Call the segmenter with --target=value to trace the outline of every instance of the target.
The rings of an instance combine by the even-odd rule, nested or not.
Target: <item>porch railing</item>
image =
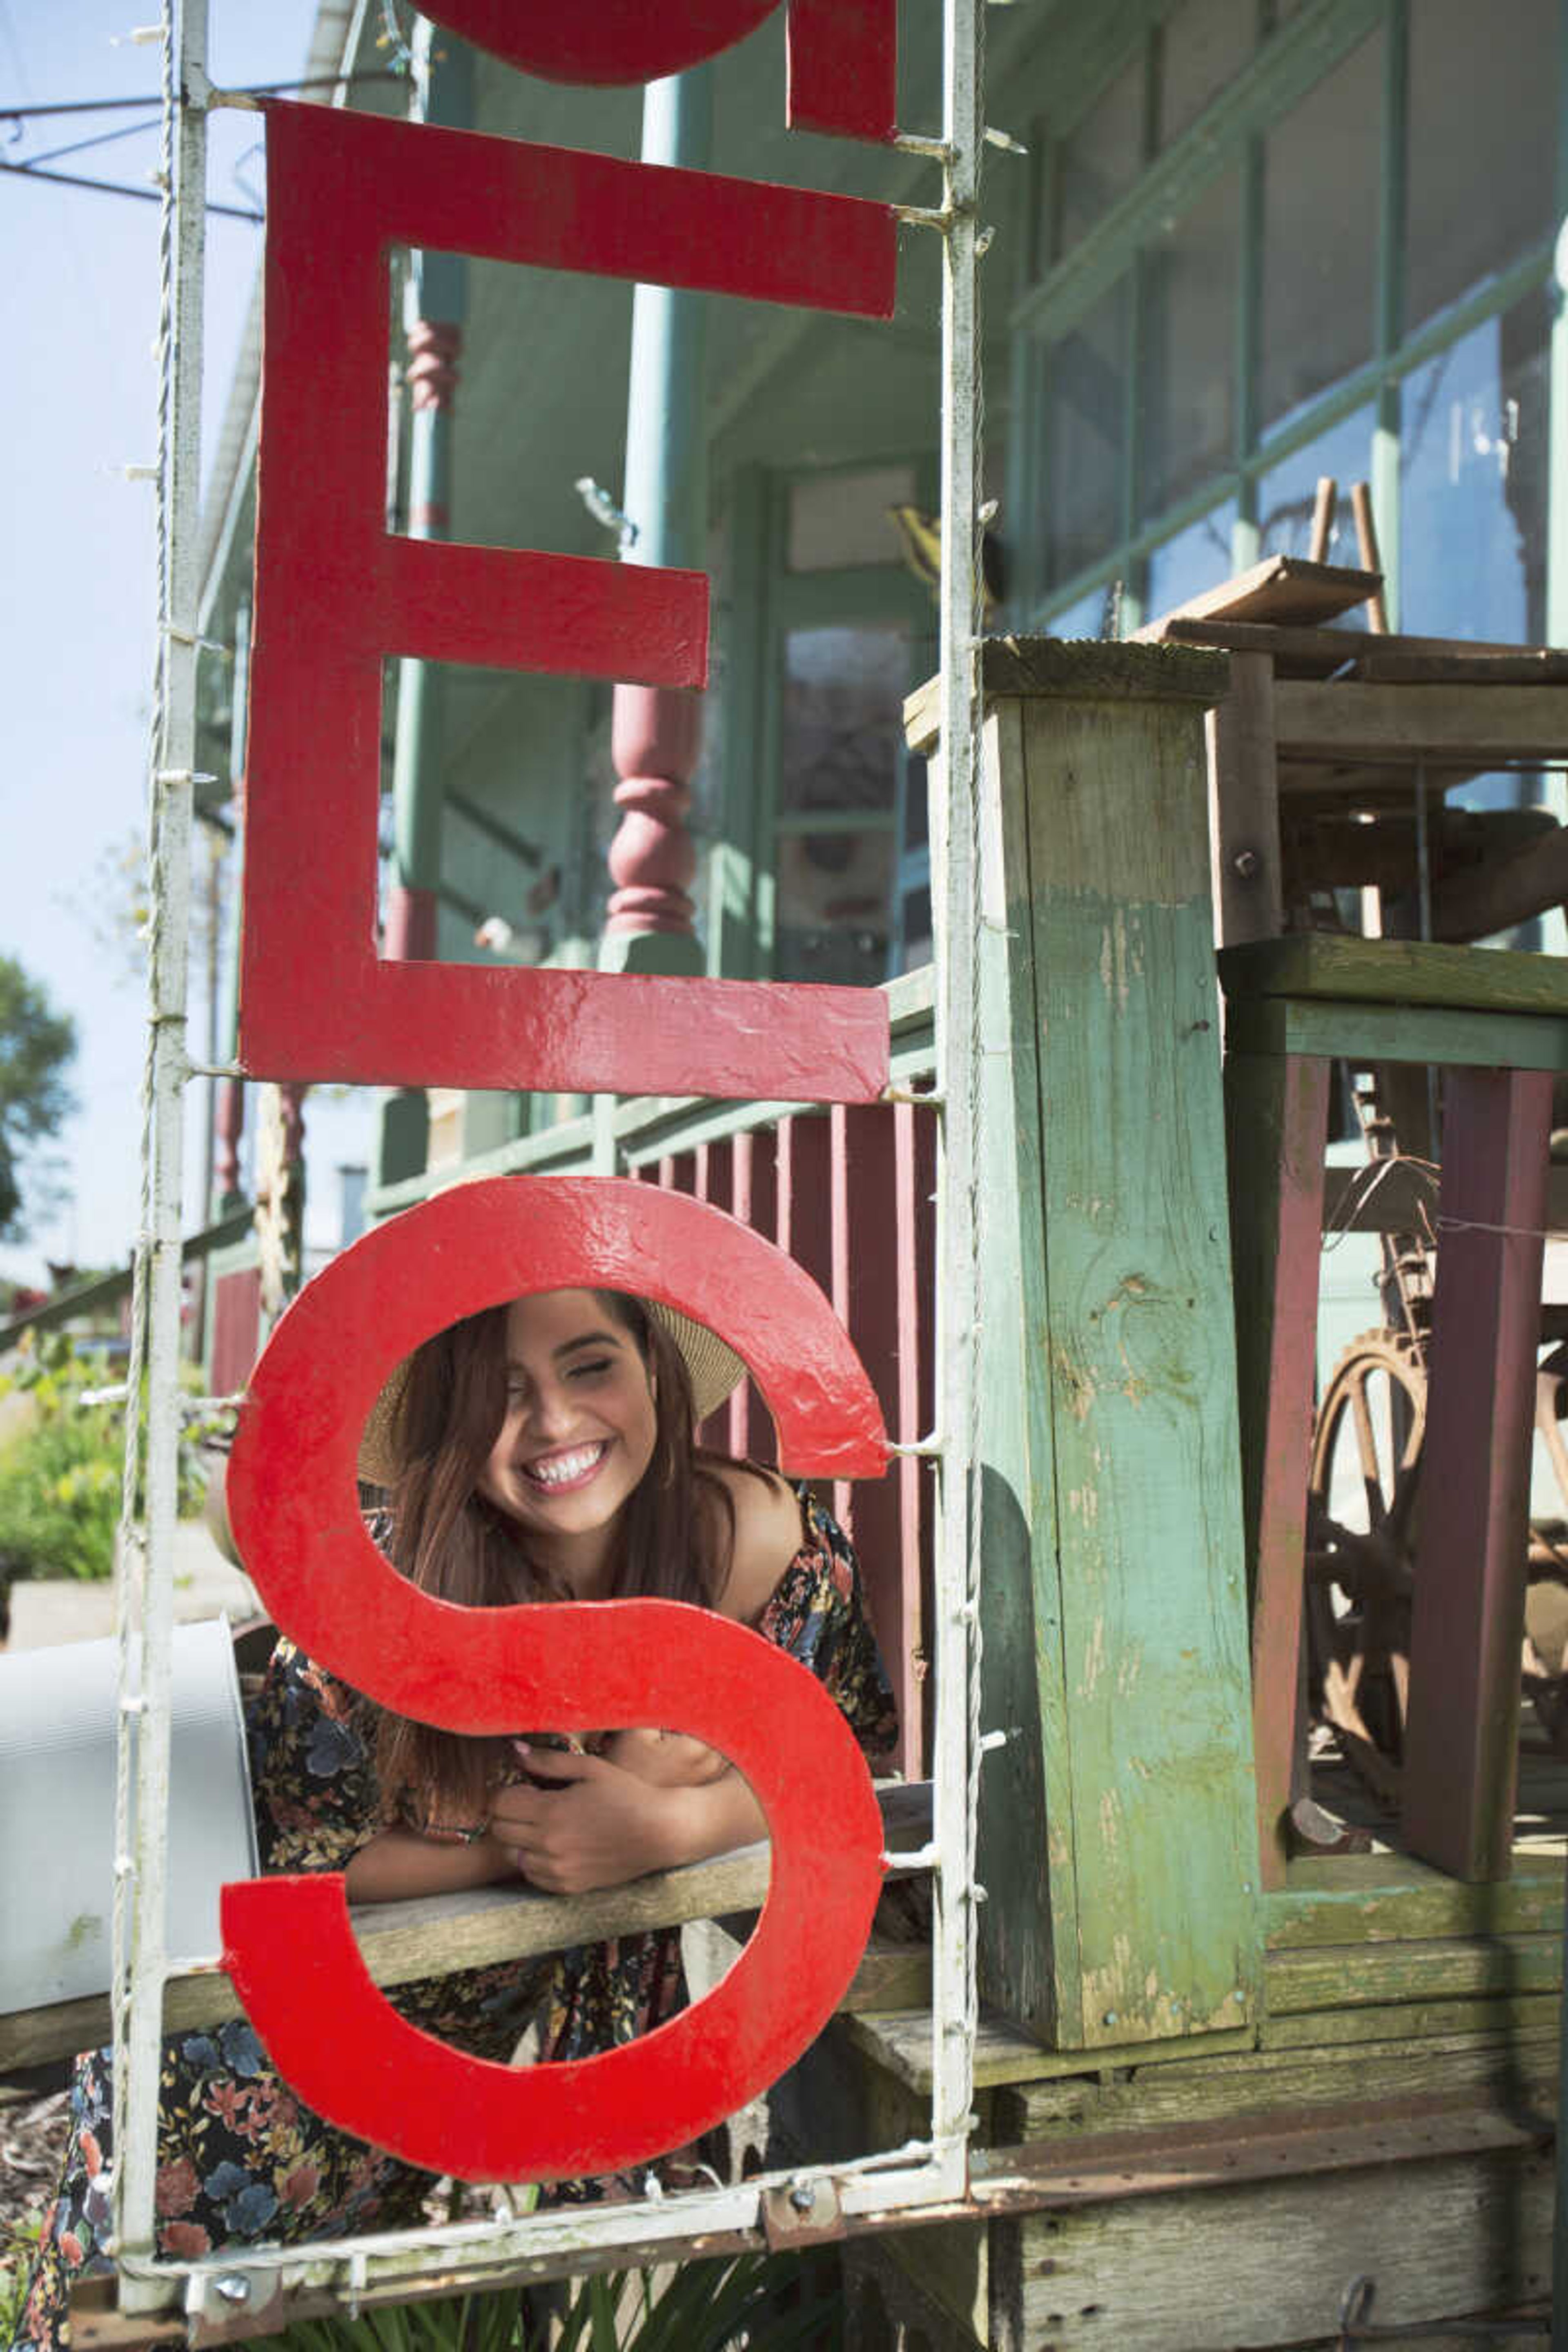
[[[779,1244],[821,1285],[847,1329],[877,1391],[889,1434],[906,1442],[927,1434],[933,1419],[935,1113],[912,1101],[815,1110],[775,1102],[731,1103],[689,1097],[618,1102],[606,1118],[584,1114],[493,1150],[372,1191],[367,1213],[381,1218],[414,1204],[460,1176],[615,1171],[710,1202]],[[905,1773],[921,1778],[927,1768],[932,1480],[928,1461],[900,1458],[879,1484],[836,1484],[831,1505],[857,1544],[877,1632],[900,1704]],[[894,1087],[914,1096],[931,1085],[934,1067],[932,971],[928,966],[889,984]],[[707,1426],[713,1444],[764,1461],[773,1459],[773,1423],[750,1383]]]

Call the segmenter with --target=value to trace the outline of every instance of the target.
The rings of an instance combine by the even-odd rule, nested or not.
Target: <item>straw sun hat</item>
[[[741,1358],[710,1329],[657,1300],[639,1301],[651,1320],[659,1325],[674,1342],[686,1365],[692,1390],[695,1419],[700,1424],[724,1402],[747,1373]],[[367,1418],[358,1456],[359,1475],[368,1483],[386,1487],[395,1482],[402,1466],[396,1446],[397,1423],[412,1359],[405,1359],[391,1372]]]

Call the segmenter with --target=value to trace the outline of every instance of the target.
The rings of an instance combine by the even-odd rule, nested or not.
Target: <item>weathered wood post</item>
[[[982,1997],[1059,2048],[1102,2048],[1243,2028],[1254,2011],[1260,1963],[1232,1293],[1203,717],[1226,687],[1224,660],[1182,649],[1007,639],[983,647],[990,835],[985,845],[983,1022],[974,1058],[983,1137],[981,1252],[985,1688],[983,1729],[1008,1734],[983,1765],[980,1846]],[[911,740],[930,748],[934,702],[911,709]]]

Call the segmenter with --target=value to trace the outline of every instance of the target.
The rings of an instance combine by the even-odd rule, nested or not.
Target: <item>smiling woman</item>
[[[836,1703],[869,1759],[886,1757],[897,1734],[893,1705],[847,1539],[812,1498],[767,1470],[699,1448],[694,1431],[742,1376],[741,1361],[713,1334],[671,1309],[615,1291],[572,1289],[532,1295],[470,1317],[426,1340],[390,1377],[365,1425],[359,1468],[389,1499],[368,1524],[400,1572],[433,1597],[475,1608],[651,1596],[687,1601],[745,1624],[806,1666]],[[379,1709],[285,1641],[279,1644],[248,1720],[260,1850],[267,1872],[344,1872],[351,1898],[364,1903],[521,1880],[548,1893],[582,1892],[719,1853],[763,1835],[763,1816],[746,1780],[711,1747],[658,1726],[622,1724],[585,1737],[521,1724],[511,1738],[467,1738]],[[161,2089],[158,2251],[176,2256],[417,2224],[435,2184],[430,2175],[331,2126],[308,2109],[275,2071],[248,2023],[165,2044]],[[686,2006],[677,1929],[402,1986],[394,2003],[406,2020],[475,2056],[518,2063],[582,2059],[629,2043]],[[107,2053],[79,2066],[71,2149],[16,2343],[58,2346],[71,2275],[101,2266],[112,2134]],[[596,2199],[616,2186],[601,2179],[557,2185],[546,2199]]]

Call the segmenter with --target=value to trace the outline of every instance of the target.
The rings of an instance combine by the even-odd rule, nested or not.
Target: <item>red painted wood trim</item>
[[[745,1131],[734,1138],[732,1213],[750,1228],[772,1238],[776,1229],[776,1179],[778,1141],[776,1129],[770,1128]],[[776,1444],[773,1423],[752,1382],[749,1381],[731,1397],[728,1444],[732,1454],[769,1464],[775,1460]]]
[[[900,1269],[897,1241],[897,1144],[894,1108],[835,1108],[829,1118],[833,1304],[875,1389],[886,1423],[897,1429],[900,1402]],[[907,1748],[919,1751],[919,1700],[911,1686],[910,1631],[905,1622],[900,1482],[890,1476],[876,1483],[836,1485],[835,1511],[857,1546],[871,1614],[885,1660],[894,1679]]]
[[[1439,1239],[1415,1581],[1415,1611],[1405,1764],[1404,1826],[1412,1853],[1458,1877],[1477,1882],[1506,1878],[1510,1868],[1521,1694],[1520,1673],[1552,1093],[1550,1074],[1468,1068],[1446,1074]]]
[[[897,6],[865,5],[865,0],[789,0],[787,48],[788,65],[786,114],[789,127],[877,142],[889,142],[897,134]]]

